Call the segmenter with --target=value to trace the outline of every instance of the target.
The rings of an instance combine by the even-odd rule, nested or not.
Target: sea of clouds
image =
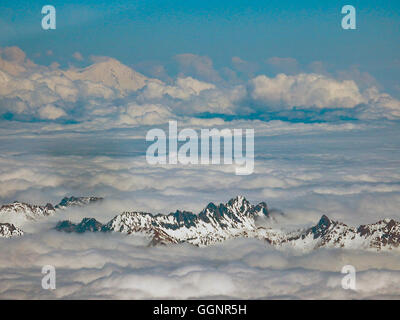
[[[93,63],[82,74],[77,68],[61,69],[58,65],[40,66],[27,59],[23,51],[16,47],[0,49],[0,113],[4,114],[0,124],[0,204],[22,201],[34,204],[58,203],[64,196],[102,196],[106,201],[96,205],[59,211],[53,216],[37,222],[15,221],[26,233],[22,238],[0,239],[0,298],[79,298],[324,298],[400,298],[400,257],[398,252],[366,252],[322,249],[306,254],[278,251],[260,240],[238,239],[206,248],[183,245],[149,248],[144,239],[117,234],[65,234],[52,230],[58,221],[68,219],[78,223],[83,217],[94,217],[103,223],[125,210],[136,210],[165,214],[179,209],[198,212],[210,202],[225,202],[237,195],[243,195],[254,204],[265,200],[270,208],[284,213],[277,222],[281,228],[293,229],[315,224],[322,214],[351,225],[372,223],[384,218],[400,219],[399,124],[400,102],[369,82],[340,78],[329,74],[303,71],[282,73],[275,76],[253,75],[246,81],[224,79],[214,68],[211,59],[190,54],[179,55],[175,58],[182,68],[177,78],[146,78],[112,58],[92,57]],[[168,120],[178,120],[178,128],[255,128],[255,170],[251,176],[236,176],[234,165],[208,166],[149,165],[146,161],[146,131],[155,127],[167,129]],[[357,291],[343,290],[341,268],[349,263],[357,269]],[[45,265],[55,265],[57,273],[57,290],[43,290],[41,268]],[[124,87],[106,76],[110,67],[126,77]],[[287,68],[295,62],[274,58],[269,62]],[[245,61],[235,58],[233,62],[236,71],[248,67]]]
[[[125,299],[178,298],[183,299],[214,298],[267,299],[348,299],[399,298],[400,268],[398,253],[376,253],[336,250],[320,250],[304,255],[296,255],[292,253],[280,252],[258,240],[246,239],[233,240],[209,248],[200,248],[184,245],[165,247],[147,247],[141,239],[116,235],[88,234],[82,235],[58,233],[54,230],[45,233],[29,235],[19,239],[1,240],[0,297],[18,299],[85,299],[102,298]],[[356,291],[343,289],[341,283],[344,274],[339,272],[347,263],[356,266]],[[56,290],[43,290],[41,286],[42,274],[42,267],[49,264],[56,267]]]

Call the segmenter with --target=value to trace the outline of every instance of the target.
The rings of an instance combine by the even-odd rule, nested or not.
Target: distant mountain
[[[0,217],[7,216],[11,218],[20,218],[24,220],[35,220],[39,219],[43,217],[49,216],[55,213],[55,208],[49,202],[44,206],[37,205],[33,205],[21,202],[16,201],[12,203],[4,205],[0,207]]]
[[[257,221],[260,219],[273,220],[266,204],[262,202],[257,205],[251,205],[244,197],[238,196],[227,203],[217,205],[211,203],[197,215],[190,212],[180,211],[166,215],[137,212],[125,212],[117,216],[104,225],[94,219],[84,218],[80,224],[74,224],[68,221],[60,222],[55,229],[60,231],[81,233],[89,231],[102,232],[119,232],[129,234],[139,234],[148,236],[150,245],[188,243],[198,246],[207,246],[230,239],[239,237],[256,238],[265,241],[270,244],[281,248],[290,247],[304,251],[308,251],[323,247],[333,248],[391,250],[400,247],[400,222],[388,219],[380,221],[374,224],[364,225],[357,228],[348,226],[342,223],[331,220],[324,215],[316,225],[310,228],[287,232],[269,227],[259,227]]]
[[[198,215],[191,212],[178,210],[167,215],[138,212],[123,212],[104,224],[93,218],[84,218],[79,224],[67,220],[58,222],[55,229],[59,231],[80,233],[89,232],[119,232],[131,235],[143,235],[148,238],[150,245],[187,243],[202,247],[212,245],[232,238],[254,238],[259,239],[279,248],[292,248],[304,251],[309,251],[319,248],[334,248],[357,249],[390,250],[400,248],[400,222],[390,219],[381,220],[375,223],[353,227],[330,219],[324,214],[315,226],[289,232],[274,228],[274,213],[269,210],[265,202],[253,205],[242,196],[238,196],[223,204],[209,203]],[[0,237],[10,237],[23,235],[23,231],[17,227],[19,221],[34,221],[55,214],[58,210],[76,206],[83,206],[102,201],[102,197],[64,197],[55,207],[49,204],[42,206],[16,202],[0,206]]]
[[[329,219],[324,214],[316,225],[305,230],[300,230],[286,234],[277,230],[266,230],[265,236],[265,240],[272,245],[283,247],[290,247],[304,251],[308,251],[319,248],[335,248],[356,249],[367,250],[365,249],[384,250],[390,250],[400,248],[400,222],[390,219],[382,220],[376,223],[352,227],[340,222]]]
[[[9,238],[23,235],[23,231],[12,224],[6,223],[0,223],[0,238]]]
[[[102,224],[95,219],[93,218],[84,218],[79,224],[75,224],[69,221],[62,221],[57,224],[56,229],[57,230],[59,231],[70,232],[82,233],[88,231],[95,232],[102,231],[106,231],[106,230]]]
[[[70,207],[79,206],[83,206],[91,204],[103,200],[103,198],[97,197],[72,197],[64,197],[59,204],[54,207],[52,204],[48,203],[45,205],[34,205],[22,202],[16,201],[12,203],[3,205],[0,208],[0,223],[9,223],[13,225],[20,226],[24,223],[28,221],[36,221],[46,217],[51,216],[55,214],[57,210],[64,209]]]
[[[96,83],[101,83],[106,86],[117,89],[122,94],[128,93],[130,91],[135,91],[144,87],[148,78],[116,60],[112,58],[103,58],[103,59],[83,69],[71,69],[63,73],[72,80],[81,80],[90,81]]]
[[[103,198],[99,197],[76,197],[72,196],[70,197],[64,197],[61,201],[61,202],[54,207],[57,209],[64,209],[68,207],[77,206],[82,206],[91,204],[95,202],[98,202],[103,200]]]
[[[148,213],[132,212],[126,212],[119,215],[106,224],[105,228],[108,230],[131,234],[132,233],[143,232],[153,236],[152,243],[173,243],[186,242],[200,246],[205,246],[231,238],[253,232],[257,229],[255,223],[255,219],[263,217],[268,218],[269,214],[266,203],[261,203],[256,206],[251,205],[244,197],[238,196],[227,203],[216,205],[212,202],[202,211],[197,215],[190,212],[182,211],[177,211],[168,215],[153,215]]]
[[[254,232],[257,228],[255,222],[257,218],[264,218],[271,219],[268,210],[267,205],[263,202],[255,206],[251,205],[244,197],[239,196],[225,204],[216,205],[211,203],[201,212],[197,215],[186,211],[177,211],[168,215],[157,214],[153,215],[149,213],[139,212],[125,212],[117,216],[106,224],[96,229],[95,231],[112,231],[130,234],[138,233],[147,235],[151,240],[151,244],[161,244],[187,242],[199,246],[205,246],[228,239],[233,237],[244,236]],[[77,225],[64,221],[58,224],[56,228],[60,231],[74,232],[91,231],[87,230],[87,219],[83,219],[81,223]]]

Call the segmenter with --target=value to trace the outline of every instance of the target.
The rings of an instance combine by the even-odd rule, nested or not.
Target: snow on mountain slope
[[[91,204],[95,202],[98,202],[103,200],[103,198],[99,197],[76,197],[72,196],[70,197],[64,197],[61,201],[61,202],[54,207],[57,209],[64,209],[68,207],[77,206],[82,206]]]
[[[352,227],[340,222],[331,220],[324,214],[316,225],[306,230],[295,232],[274,244],[281,246],[287,246],[306,251],[323,247],[330,248],[362,249],[389,250],[395,249],[400,247],[400,223],[394,220],[386,219],[373,224],[364,225],[357,227]]]
[[[144,87],[148,78],[125,65],[124,65],[117,60],[112,58],[106,58],[101,61],[99,61],[83,69],[68,70],[63,73],[71,80],[84,80],[96,83],[101,83],[106,86],[117,89],[122,95],[130,91],[135,91]]]
[[[152,244],[163,243],[171,243],[186,242],[200,246],[204,246],[235,237],[244,236],[255,233],[256,228],[255,221],[257,217],[269,216],[268,210],[265,203],[261,203],[256,206],[251,205],[244,197],[238,196],[227,203],[216,205],[211,203],[201,212],[197,215],[190,212],[180,211],[166,215],[153,215],[148,213],[134,212],[125,212],[117,216],[105,225],[106,229],[130,234],[132,233],[143,232],[153,236]]]
[[[12,224],[6,223],[0,223],[0,238],[9,238],[23,235],[23,231]]]
[[[227,203],[216,205],[212,202],[202,211],[198,215],[185,211],[178,211],[165,215],[160,214],[154,215],[149,213],[139,212],[125,212],[117,216],[100,228],[99,226],[96,231],[112,231],[130,234],[143,234],[147,235],[152,245],[161,244],[187,242],[199,246],[205,246],[226,240],[235,237],[257,237],[257,232],[256,219],[261,218],[273,219],[269,216],[267,205],[263,202],[255,206],[251,205],[244,197],[238,196]],[[60,231],[73,232],[80,232],[89,231],[86,226],[88,219],[84,219],[77,225],[67,221],[60,222],[55,229]],[[92,223],[99,223],[93,219]]]
[[[279,248],[291,248],[305,252],[324,247],[333,248],[384,250],[396,249],[400,247],[400,222],[388,219],[380,221],[374,224],[364,225],[357,228],[348,226],[340,222],[331,220],[327,216],[323,215],[317,224],[310,228],[288,232],[266,226],[262,227],[258,226],[257,219],[273,220],[266,204],[262,202],[257,205],[251,205],[243,196],[238,196],[227,203],[217,205],[211,203],[197,215],[190,212],[180,211],[166,215],[137,212],[125,212],[117,216],[104,225],[94,219],[84,218],[80,224],[74,224],[68,221],[60,222],[55,229],[61,231],[82,233],[88,231],[119,232],[131,235],[136,234],[146,235],[150,245],[165,244],[188,243],[198,246],[207,246],[230,239],[240,237],[257,238]]]
[[[166,215],[141,212],[124,212],[112,219],[104,225],[93,218],[84,218],[78,225],[67,220],[59,222],[55,228],[59,231],[83,233],[88,232],[119,232],[131,235],[139,235],[148,239],[149,245],[187,243],[199,246],[207,246],[230,239],[240,237],[257,238],[279,248],[291,248],[305,252],[320,248],[338,248],[372,250],[391,250],[400,248],[400,222],[390,219],[381,220],[375,223],[353,227],[330,219],[324,214],[315,226],[290,232],[272,228],[273,217],[264,201],[254,206],[242,196],[237,196],[226,203],[217,205],[211,202],[198,214],[180,210]],[[49,203],[44,206],[32,205],[20,202],[4,205],[0,208],[1,236],[6,237],[23,234],[22,230],[17,228],[25,221],[36,221],[44,217],[52,215],[58,210],[76,206],[88,205],[104,199],[99,197],[72,197],[64,197],[59,204],[54,207]]]
[[[11,222],[12,221],[24,221],[31,220],[35,221],[41,218],[55,214],[55,208],[49,203],[44,206],[37,205],[33,205],[21,202],[16,201],[12,203],[4,205],[0,207],[0,217],[1,221]]]
[[[58,209],[65,209],[69,207],[76,206],[82,206],[87,205],[103,200],[103,198],[97,197],[72,197],[64,197],[59,204],[54,207],[52,204],[48,203],[45,205],[34,205],[22,202],[16,201],[10,204],[5,204],[0,207],[0,222],[13,224],[20,227],[27,221],[37,221],[43,218],[54,215]]]

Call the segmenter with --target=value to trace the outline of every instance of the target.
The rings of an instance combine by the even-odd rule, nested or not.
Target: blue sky
[[[271,57],[290,57],[296,59],[302,67],[321,60],[329,71],[345,70],[355,66],[363,72],[368,72],[392,95],[400,97],[400,18],[400,5],[398,1],[323,1],[244,1],[240,0],[226,1],[117,1],[55,1],[37,2],[14,0],[0,3],[0,46],[18,45],[31,57],[41,52],[41,57],[34,58],[35,62],[47,64],[55,60],[63,65],[67,65],[73,52],[78,51],[87,56],[91,55],[112,56],[130,66],[139,66],[155,63],[163,64],[172,75],[177,70],[172,57],[182,53],[191,53],[211,57],[216,69],[231,65],[231,59],[235,56],[258,65],[258,72],[274,72],[265,66],[265,60]],[[57,29],[53,31],[41,30],[41,6],[52,3],[57,9]],[[352,4],[357,9],[357,30],[341,30],[341,7],[346,4]],[[52,49],[54,55],[50,58],[42,53]]]

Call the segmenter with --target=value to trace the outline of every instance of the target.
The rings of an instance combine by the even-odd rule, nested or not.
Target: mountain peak
[[[235,203],[242,204],[244,202],[248,202],[246,198],[245,197],[241,195],[237,195],[237,196],[233,198],[228,201],[228,204]]]
[[[62,221],[61,221],[56,225],[55,229],[59,231],[63,231],[68,233],[73,232],[79,233],[83,233],[87,231],[96,232],[102,231],[106,231],[106,230],[103,225],[95,219],[93,218],[83,218],[81,222],[79,224],[75,224],[68,220]]]
[[[16,236],[21,236],[23,235],[23,231],[12,224],[8,223],[0,223],[0,237],[7,238],[8,238]]]
[[[324,214],[320,219],[318,223],[318,226],[325,228],[327,228],[331,225],[332,221]]]
[[[213,211],[217,209],[217,205],[216,205],[212,202],[211,202],[206,206],[205,210]]]
[[[54,214],[55,210],[53,206],[49,203],[44,206],[38,205],[33,205],[18,201],[14,201],[14,202],[10,204],[6,204],[0,207],[0,215],[8,215],[19,216],[28,220],[35,220],[42,217],[47,216]]]
[[[135,91],[144,87],[148,78],[113,58],[106,57],[98,60],[98,61],[87,67],[82,69],[73,69],[65,71],[65,75],[72,80],[84,80],[103,84],[104,85],[118,90],[122,95],[130,91]]]
[[[91,196],[89,197],[79,197],[71,196],[69,197],[64,197],[61,201],[61,202],[54,207],[57,209],[62,209],[73,206],[79,206],[91,204],[95,202],[98,202],[103,200],[103,198],[101,197],[95,197]]]
[[[57,228],[58,231],[75,232],[96,231],[101,229],[101,231],[114,231],[128,234],[143,233],[154,239],[151,243],[173,243],[188,242],[195,245],[202,246],[211,244],[235,237],[256,233],[258,228],[255,221],[261,216],[269,217],[265,202],[255,206],[250,204],[243,196],[238,196],[229,200],[227,204],[222,204],[216,205],[211,202],[198,215],[191,212],[177,210],[176,212],[167,215],[138,212],[125,212],[115,217],[103,226],[99,225],[96,221],[85,219],[78,224],[74,224],[68,221],[60,222]]]
[[[239,211],[245,210],[251,205],[250,202],[243,196],[239,195],[234,198],[230,199],[226,205],[227,206],[233,207],[236,209],[241,210]]]

